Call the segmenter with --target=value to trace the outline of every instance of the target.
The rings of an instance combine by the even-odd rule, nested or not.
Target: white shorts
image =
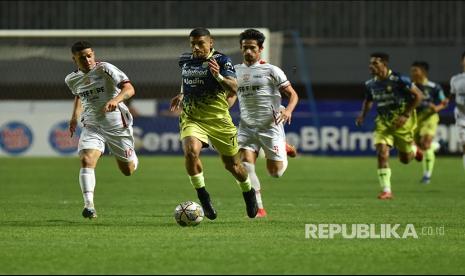
[[[103,153],[105,150],[105,144],[107,144],[110,152],[118,159],[125,162],[130,162],[136,159],[136,154],[134,148],[134,139],[132,126],[125,128],[121,128],[109,130],[105,130],[101,128],[87,125],[88,126],[83,127],[80,137],[78,147],[78,151],[89,149],[95,149],[100,151]]]
[[[283,124],[278,125],[274,125],[266,128],[256,128],[248,126],[242,122],[240,122],[238,130],[238,142],[239,148],[257,152],[258,153],[262,148],[264,151],[266,159],[277,161],[283,161],[287,160],[286,146],[286,142],[284,128]]]
[[[460,112],[456,109],[454,111],[456,130],[457,128],[458,139],[461,144],[461,145],[465,145],[465,116]]]

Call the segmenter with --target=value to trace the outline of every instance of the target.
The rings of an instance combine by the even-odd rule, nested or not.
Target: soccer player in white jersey
[[[450,99],[455,99],[456,106],[454,111],[459,142],[460,142],[462,146],[463,160],[464,169],[465,167],[465,52],[463,52],[461,61],[462,65],[462,73],[456,75],[451,78],[450,83]]]
[[[237,96],[232,96],[228,99],[231,107],[237,97],[239,101],[241,118],[238,133],[238,139],[243,165],[247,170],[256,193],[259,210],[256,217],[265,217],[266,213],[261,197],[260,182],[255,171],[255,165],[259,151],[263,149],[267,162],[266,166],[270,175],[277,178],[282,176],[288,166],[287,155],[295,156],[295,149],[286,143],[284,124],[291,122],[292,113],[298,101],[298,97],[283,71],[277,67],[261,60],[261,54],[265,37],[262,33],[254,29],[248,29],[240,34],[240,45],[243,56],[243,63],[235,66],[237,74],[238,86]],[[281,104],[281,92],[289,97],[289,104],[284,108]]]
[[[79,116],[83,127],[79,141],[78,148],[81,164],[79,175],[79,180],[84,200],[83,217],[91,219],[97,217],[93,201],[95,185],[95,176],[94,169],[107,144],[110,152],[115,156],[119,169],[124,175],[129,176],[137,169],[138,161],[134,148],[134,140],[132,126],[132,116],[124,102],[135,94],[135,90],[125,73],[110,63],[104,62],[96,62],[94,52],[90,43],[86,41],[77,41],[71,48],[72,58],[78,69],[66,76],[65,81],[71,92],[75,96],[72,115],[69,124],[69,130],[72,137],[76,130]]]

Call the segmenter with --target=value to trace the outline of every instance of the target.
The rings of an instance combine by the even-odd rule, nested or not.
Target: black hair
[[[389,63],[389,55],[387,53],[381,52],[375,52],[370,55],[370,57],[380,58],[385,64]]]
[[[465,50],[462,54],[462,61],[465,57]]]
[[[414,67],[418,67],[425,71],[426,72],[430,71],[429,70],[429,64],[427,62],[423,61],[414,61],[411,66]]]
[[[259,31],[255,29],[247,29],[240,34],[240,44],[241,44],[243,40],[256,40],[259,47],[262,48],[265,40],[265,38],[264,34]]]
[[[71,52],[74,54],[81,51],[85,49],[92,48],[92,46],[90,42],[86,41],[78,41],[74,43],[71,48]]]
[[[209,30],[203,27],[197,27],[191,31],[189,36],[192,37],[209,36],[210,36],[210,34]]]

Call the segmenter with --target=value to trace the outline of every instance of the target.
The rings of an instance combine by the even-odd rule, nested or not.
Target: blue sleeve
[[[402,87],[404,87],[410,90],[412,87],[412,83],[409,77],[401,75],[399,75],[399,81]]]
[[[365,92],[364,99],[368,101],[373,101],[373,96],[371,92],[370,86],[366,84],[364,85],[365,87]]]
[[[224,76],[225,77],[229,76],[230,77],[236,78],[236,72],[230,58],[226,56],[222,56],[221,59],[218,60],[218,62],[220,66],[220,74]]]
[[[445,100],[446,98],[444,91],[440,85],[438,83],[435,88],[436,91],[435,104],[438,104]]]

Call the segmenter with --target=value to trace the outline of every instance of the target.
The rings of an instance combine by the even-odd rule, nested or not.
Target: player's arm
[[[226,91],[234,93],[237,93],[238,85],[236,78],[229,76],[223,77],[220,72],[220,67],[217,61],[213,58],[209,59],[209,64],[210,70],[212,74],[219,83]]]
[[[175,96],[175,97],[171,99],[170,106],[170,111],[173,112],[179,110],[181,106],[182,100],[184,96],[183,88],[183,84],[181,84],[180,90],[179,94]]]
[[[363,123],[368,113],[372,108],[373,104],[373,101],[369,99],[364,99],[363,103],[362,104],[362,108],[359,115],[357,116],[355,124],[357,125],[355,126],[361,126]]]
[[[394,123],[394,127],[399,128],[403,126],[410,116],[415,108],[419,105],[423,98],[422,93],[415,85],[412,85],[409,91],[412,95],[413,96],[413,100],[407,103],[406,107],[404,111],[401,115],[397,117],[396,121]]]
[[[69,122],[69,128],[70,136],[71,138],[76,130],[78,122],[78,119],[82,111],[82,107],[81,102],[79,96],[75,96],[74,102],[73,105],[73,109],[71,118]]]
[[[297,94],[296,92],[291,85],[289,85],[285,87],[280,89],[280,92],[285,95],[289,98],[289,102],[286,108],[280,112],[280,116],[277,121],[278,124],[282,122],[285,123],[287,122],[289,125],[291,122],[292,112],[293,112],[297,104],[299,99]]]
[[[120,85],[121,86],[121,90],[119,94],[115,97],[106,103],[105,107],[104,108],[104,112],[110,112],[115,111],[119,103],[127,100],[135,95],[135,90],[131,83],[129,82],[125,82]]]
[[[229,92],[227,96],[227,100],[229,108],[231,108],[235,103],[237,99],[237,94],[235,93]]]

